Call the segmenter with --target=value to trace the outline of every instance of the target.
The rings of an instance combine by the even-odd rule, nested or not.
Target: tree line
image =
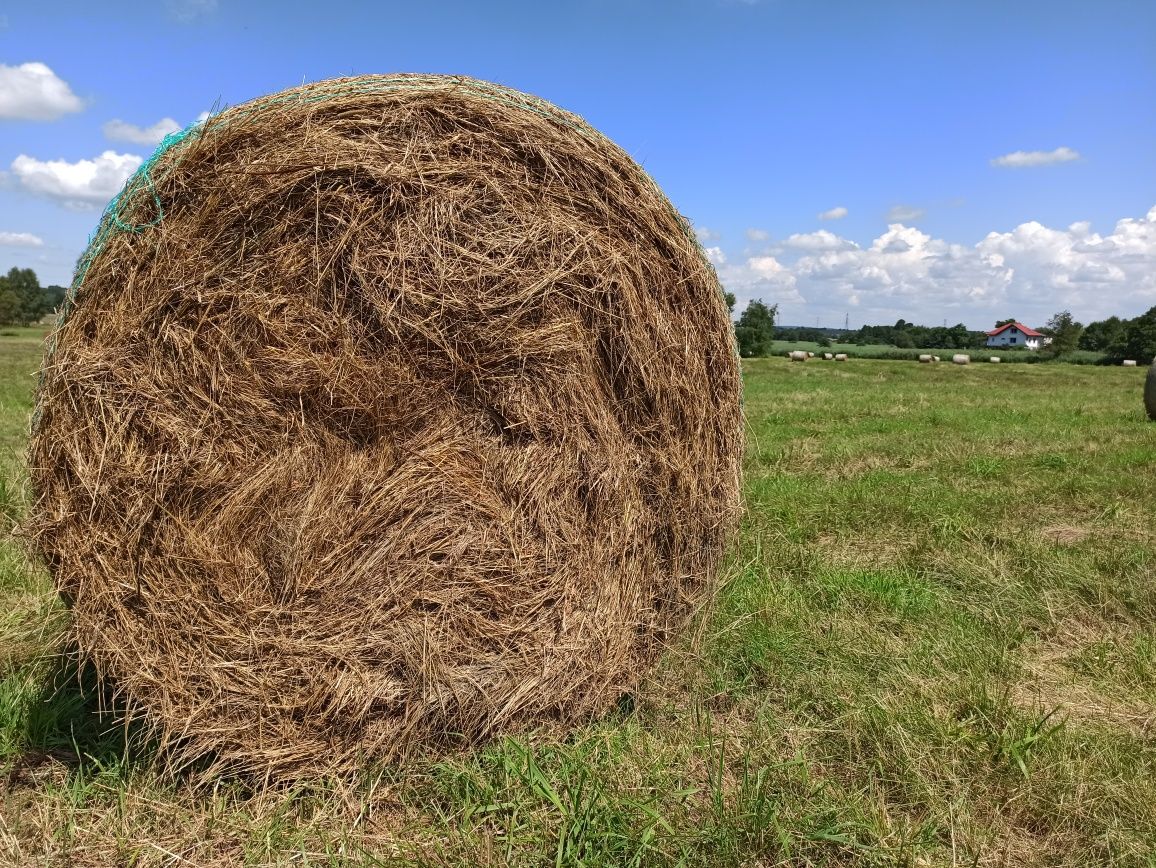
[[[46,315],[56,310],[62,303],[67,291],[64,287],[53,285],[42,287],[34,271],[29,268],[11,268],[6,275],[0,276],[0,325],[26,325],[36,322]]]
[[[963,323],[952,326],[922,326],[900,319],[893,325],[866,325],[855,331],[797,327],[787,328],[774,326],[778,305],[766,305],[761,299],[750,302],[735,322],[736,343],[741,357],[770,356],[773,352],[773,340],[812,341],[826,347],[834,336],[841,342],[859,345],[882,344],[904,349],[957,349],[980,348],[986,345],[987,332],[970,330]],[[1055,313],[1039,331],[1048,339],[1038,351],[1042,358],[1061,358],[1077,350],[1102,353],[1104,362],[1117,362],[1130,358],[1147,365],[1156,357],[1156,306],[1131,320],[1114,316],[1083,326],[1066,310]],[[728,292],[726,298],[728,309],[733,313],[736,297]],[[1018,321],[1014,317],[996,321],[995,328]]]

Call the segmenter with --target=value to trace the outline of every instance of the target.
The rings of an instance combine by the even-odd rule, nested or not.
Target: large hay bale
[[[849,356],[845,353],[838,353],[834,355],[834,360],[839,361],[847,361]]]
[[[918,363],[932,363],[932,356],[929,354],[920,354],[918,357]]]
[[[1152,420],[1156,421],[1156,359],[1154,359],[1147,372],[1145,381],[1144,392],[1144,403],[1148,418]]]
[[[1131,367],[1137,367],[1138,365],[1137,360],[1122,360],[1122,366]]]
[[[788,354],[789,359],[792,361],[806,362],[809,357],[807,352],[803,351],[793,351]]]
[[[208,755],[221,767],[288,777],[467,745],[500,732],[573,725],[599,715],[628,693],[708,593],[738,508],[741,425],[739,368],[720,284],[685,222],[629,156],[573,115],[518,92],[472,80],[437,76],[376,76],[312,84],[224,111],[161,151],[109,208],[76,277],[77,292],[44,369],[29,463],[37,496],[27,530],[72,609],[78,649],[185,758]]]
[[[997,356],[991,356],[988,361],[991,363],[1001,363],[1001,358]]]
[[[969,365],[971,360],[969,354],[954,354],[952,358],[952,362],[957,365]]]

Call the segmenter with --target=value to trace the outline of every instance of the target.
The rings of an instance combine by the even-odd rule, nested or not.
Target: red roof
[[[1042,333],[1028,327],[1017,321],[1008,323],[993,330],[986,332],[987,336],[995,336],[1008,329],[1014,326],[1027,337],[1043,337]]]

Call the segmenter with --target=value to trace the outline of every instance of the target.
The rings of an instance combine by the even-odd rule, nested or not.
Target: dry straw
[[[73,609],[77,647],[182,759],[209,757],[210,767],[281,777],[353,769],[363,762],[453,750],[501,732],[565,728],[603,713],[629,691],[707,596],[738,509],[741,426],[739,369],[720,283],[682,218],[630,157],[575,116],[524,94],[465,78],[378,75],[306,86],[224,111],[157,156],[105,216],[43,373],[29,463],[37,496],[27,530]]]

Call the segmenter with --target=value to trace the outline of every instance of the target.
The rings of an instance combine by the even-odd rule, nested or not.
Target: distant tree
[[[1054,314],[1040,331],[1052,339],[1043,349],[1043,352],[1052,357],[1059,357],[1077,349],[1084,328],[1082,324],[1074,320],[1070,312],[1066,310]]]
[[[972,342],[972,338],[971,333],[964,324],[960,323],[947,329],[947,343],[944,344],[944,348],[957,348],[961,349],[968,348]]]
[[[8,277],[0,274],[0,325],[9,325],[18,321],[20,314],[20,303],[16,291],[12,288]]]
[[[1000,320],[996,322],[994,328],[998,329],[1003,326],[1017,322],[1017,320],[1013,318],[1007,319]]]
[[[1112,316],[1105,320],[1090,323],[1085,327],[1078,344],[1079,349],[1093,351],[1106,352],[1114,345],[1122,340],[1126,325],[1125,321],[1116,316]]]
[[[67,293],[67,288],[59,285],[50,285],[42,288],[43,305],[46,309],[46,313],[58,310],[63,303]]]
[[[727,306],[729,314],[733,316],[735,304],[736,304],[736,296],[730,292],[724,292],[724,296]]]
[[[895,332],[893,340],[893,345],[899,348],[912,348],[915,344],[910,334],[905,330],[899,330]]]
[[[12,311],[12,298],[7,301],[5,316],[6,322],[13,323],[28,324],[39,319],[47,312],[46,301],[35,272],[31,269],[11,268],[5,278],[6,290],[15,300],[15,312]]]
[[[774,329],[774,319],[777,312],[777,305],[766,306],[762,299],[750,301],[740,316],[735,329],[740,355],[744,357],[768,357],[773,351]]]
[[[1126,322],[1120,336],[1108,349],[1108,354],[1117,359],[1134,359],[1146,365],[1156,356],[1156,307],[1152,307],[1142,315]]]
[[[822,337],[817,341],[818,346],[825,348],[829,348],[832,344],[831,338],[829,334],[824,333]]]

